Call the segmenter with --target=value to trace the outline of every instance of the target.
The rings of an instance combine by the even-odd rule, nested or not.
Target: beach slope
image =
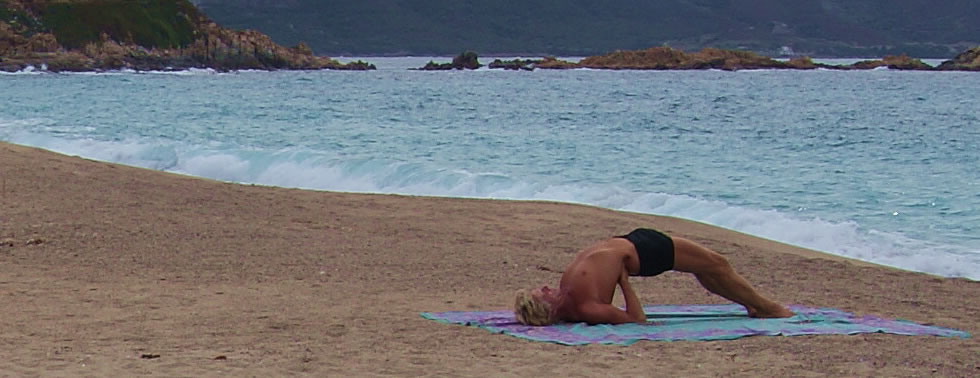
[[[15,376],[51,375],[274,376],[424,376],[718,376],[980,376],[980,307],[978,282],[913,273],[835,257],[684,220],[621,212],[570,204],[335,193],[232,184],[71,157],[29,147],[0,143],[0,356],[0,371]],[[598,239],[627,232],[638,226],[653,227],[701,242],[723,253],[762,293],[784,303],[828,307],[961,329],[975,336],[968,339],[888,335],[756,337],[714,342],[640,342],[627,347],[594,345],[574,347],[527,341],[474,328],[442,324],[420,318],[420,311],[509,309],[515,289],[546,283],[554,286],[575,250]],[[727,303],[705,291],[687,274],[671,273],[633,281],[641,300],[646,304]]]

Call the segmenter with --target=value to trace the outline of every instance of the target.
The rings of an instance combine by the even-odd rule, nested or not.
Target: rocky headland
[[[262,33],[251,30],[240,31],[224,28],[212,21],[187,0],[149,0],[138,2],[119,0],[82,1],[0,0],[0,71],[14,72],[30,67],[54,72],[73,71],[97,71],[126,69],[141,70],[181,70],[191,68],[210,68],[222,71],[247,69],[276,70],[332,69],[343,70],[374,70],[374,65],[360,61],[344,64],[330,58],[316,55],[303,42],[294,47],[281,46]]]

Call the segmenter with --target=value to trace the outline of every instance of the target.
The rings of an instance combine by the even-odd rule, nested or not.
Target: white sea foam
[[[204,75],[218,75],[255,72],[267,72],[269,71],[251,70],[244,70],[225,72],[220,72],[211,68],[192,68],[181,70],[157,70],[139,71],[128,68],[114,70],[84,71],[75,72],[71,71],[59,72],[56,74],[83,76],[116,76],[140,74],[165,75],[187,76]],[[13,72],[0,71],[0,75],[32,75],[55,74],[54,72],[48,71],[46,66],[38,67],[32,66],[28,66],[21,70]]]
[[[0,71],[0,75],[38,75],[46,73],[44,70],[40,70],[33,66],[28,66],[21,70],[12,72]]]
[[[980,253],[961,246],[939,244],[913,239],[897,234],[865,229],[852,222],[834,222],[768,210],[750,209],[678,194],[633,192],[614,186],[529,181],[494,172],[472,172],[420,164],[367,159],[341,159],[310,151],[284,151],[271,152],[236,150],[216,150],[211,147],[178,146],[140,141],[67,140],[21,132],[10,132],[12,122],[0,122],[0,140],[44,148],[71,155],[234,182],[320,190],[441,196],[556,201],[587,204],[613,209],[686,218],[782,242],[885,265],[946,276],[957,276],[980,279]]]

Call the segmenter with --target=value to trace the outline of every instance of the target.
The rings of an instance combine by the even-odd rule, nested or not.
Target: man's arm
[[[646,322],[646,315],[638,298],[631,286],[628,279],[628,273],[626,269],[623,269],[619,282],[626,305],[626,312],[632,320],[633,322],[642,323]]]
[[[628,313],[617,307],[610,304],[596,303],[584,305],[580,308],[580,317],[576,320],[585,322],[589,324],[612,324],[637,323],[638,321],[632,318]]]
[[[578,320],[586,322],[590,324],[612,324],[635,323],[646,323],[646,317],[638,298],[632,288],[628,280],[628,273],[624,270],[620,277],[619,283],[626,303],[626,309],[625,311],[611,304],[601,303],[595,303],[585,304],[580,307]]]

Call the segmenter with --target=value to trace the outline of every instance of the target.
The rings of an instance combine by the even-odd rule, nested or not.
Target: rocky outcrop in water
[[[959,54],[951,60],[946,61],[937,67],[937,69],[942,70],[976,71],[980,71],[980,46],[978,46]]]
[[[495,60],[489,68],[518,69],[573,69],[577,68],[608,69],[663,70],[684,70],[717,69],[727,70],[775,68],[786,69],[812,69],[826,66],[815,63],[808,58],[799,58],[786,62],[775,60],[749,52],[715,49],[707,49],[694,53],[690,53],[667,47],[656,47],[645,50],[617,51],[606,55],[587,57],[576,63],[549,57],[539,60],[515,60],[507,61]]]
[[[744,51],[724,50],[711,48],[692,53],[688,53],[668,47],[656,47],[645,50],[631,51],[618,51],[607,55],[584,58],[578,66],[597,69],[637,69],[670,70],[715,69],[731,71],[749,69],[813,69],[820,68],[846,70],[885,67],[901,70],[932,70],[933,68],[920,60],[904,56],[887,56],[882,59],[858,62],[851,65],[832,65],[816,63],[807,57],[797,57],[786,62]]]
[[[890,69],[903,70],[913,70],[926,71],[933,70],[936,68],[923,62],[919,59],[911,58],[906,55],[888,56],[878,60],[869,60],[861,61],[845,66],[828,66],[829,68],[846,69],[873,69],[881,67],[886,67]]]
[[[516,70],[526,70],[528,71],[533,70],[536,63],[540,62],[540,60],[526,59],[520,59],[506,60],[496,59],[488,65],[488,68],[493,69]]]
[[[714,69],[731,71],[749,69],[789,69],[806,70],[819,68],[837,70],[865,70],[879,68],[887,68],[897,70],[917,70],[921,71],[940,70],[953,70],[980,71],[980,47],[972,49],[937,67],[930,66],[919,59],[908,57],[907,55],[887,56],[881,59],[861,61],[846,65],[833,65],[813,62],[810,57],[796,57],[787,61],[777,60],[750,52],[709,48],[693,53],[667,47],[655,47],[643,50],[619,51],[603,55],[587,57],[576,63],[550,57],[539,60],[515,60],[507,61],[495,60],[489,68],[533,70],[537,68],[548,69],[569,69],[584,68],[599,69],[666,70],[693,70]]]
[[[459,70],[467,69],[472,70],[482,67],[478,60],[478,55],[474,52],[465,52],[455,56],[451,63],[437,63],[432,60],[425,65],[417,70],[432,71]]]
[[[552,69],[565,69],[582,68],[579,64],[558,59],[552,56],[548,56],[541,59],[521,59],[505,60],[497,59],[487,66],[492,69],[517,70]]]
[[[786,63],[774,60],[751,52],[715,49],[706,49],[693,53],[688,53],[681,50],[668,47],[654,47],[645,50],[619,51],[604,55],[588,57],[579,62],[579,66],[587,68],[600,69],[629,69],[652,70],[688,70],[711,69],[733,70],[746,69],[779,68],[790,68]]]

